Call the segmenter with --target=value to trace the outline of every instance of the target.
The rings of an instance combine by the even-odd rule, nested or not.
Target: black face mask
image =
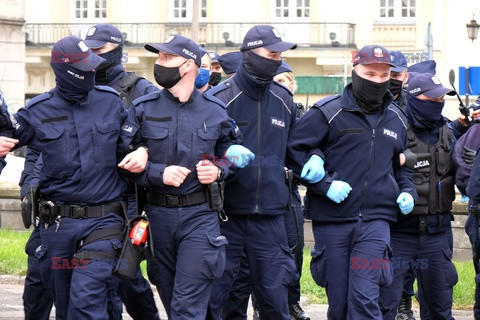
[[[390,78],[389,89],[394,96],[396,96],[401,92],[403,84],[403,81],[402,81],[395,79],[391,79]]]
[[[256,54],[253,51],[249,50],[243,52],[243,63],[247,72],[255,78],[259,80],[266,81],[271,81],[276,74],[281,64],[282,60],[274,60],[266,58]]]
[[[217,72],[211,72],[210,77],[210,79],[209,83],[211,86],[215,86],[219,84],[221,80],[221,73]]]
[[[73,67],[68,64],[64,63],[51,63],[52,68],[54,72],[56,84],[59,91],[65,98],[69,100],[76,101],[81,99],[91,91],[94,87],[95,71],[82,71]]]
[[[100,54],[98,55],[106,60],[106,61],[100,64],[96,69],[95,80],[96,84],[102,85],[109,84],[110,80],[108,76],[108,71],[113,67],[121,63],[122,56],[123,50],[122,46],[118,46],[112,51]]]
[[[352,84],[353,94],[358,104],[363,112],[367,114],[374,114],[378,112],[382,109],[383,105],[383,101],[389,85],[389,81],[388,80],[382,83],[379,83],[368,80],[358,76],[354,69],[352,72]]]
[[[187,60],[177,67],[166,67],[156,64],[154,66],[154,77],[156,82],[161,86],[168,89],[176,85],[182,78],[179,69]]]
[[[439,102],[419,99],[412,95],[408,93],[407,96],[407,107],[405,111],[409,117],[414,121],[414,126],[421,128],[432,129],[436,127],[442,118],[442,111],[446,101]]]

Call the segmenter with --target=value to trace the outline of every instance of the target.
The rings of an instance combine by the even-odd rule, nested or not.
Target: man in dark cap
[[[406,102],[406,94],[404,88],[409,76],[407,68],[407,62],[404,55],[399,51],[391,51],[390,53],[394,66],[391,68],[390,75],[389,89],[393,96],[394,101],[400,108],[404,109]]]
[[[51,56],[51,66],[55,74],[56,84],[55,88],[30,100],[26,107],[11,116],[9,127],[3,126],[0,130],[10,129],[10,133],[20,141],[16,146],[29,145],[41,152],[42,165],[39,175],[39,202],[41,246],[35,253],[40,258],[45,280],[50,277],[54,297],[57,319],[107,319],[107,290],[112,271],[116,264],[118,250],[122,245],[125,214],[122,203],[126,185],[117,168],[117,155],[125,154],[131,139],[128,134],[128,129],[121,130],[127,113],[116,92],[110,87],[95,87],[95,69],[105,60],[92,52],[80,37],[70,36],[60,40],[54,44]],[[143,147],[124,157],[122,167],[132,172],[140,172],[144,170],[148,156]]]
[[[244,167],[254,155],[249,150],[237,143],[241,142],[239,129],[227,114],[223,103],[210,95],[202,93],[195,89],[195,81],[201,65],[201,52],[199,46],[189,38],[176,34],[167,38],[163,43],[144,45],[148,51],[159,54],[153,69],[156,82],[165,89],[146,95],[134,101],[129,111],[129,126],[134,136],[134,144],[147,146],[150,156],[145,173],[137,176],[136,181],[146,188],[147,211],[155,250],[155,264],[148,264],[149,279],[157,288],[169,319],[205,319],[213,280],[222,275],[225,265],[225,247],[227,241],[220,231],[219,215],[220,205],[208,199],[219,198],[221,193],[213,193],[219,181],[228,176],[230,161],[239,167]],[[225,158],[225,162],[217,160]]]
[[[151,82],[137,75],[133,72],[126,72],[122,62],[126,62],[124,60],[123,49],[124,43],[122,34],[119,29],[110,24],[97,24],[88,30],[85,38],[85,42],[92,51],[106,60],[96,68],[95,79],[96,85],[106,85],[118,91],[121,99],[126,108],[129,108],[132,101],[141,96],[159,90]],[[114,276],[115,289],[124,304],[130,316],[135,319],[159,319],[158,311],[156,307],[151,286],[143,276],[139,266],[134,279],[130,280],[125,280]],[[126,195],[129,219],[134,218],[137,214],[137,206],[135,194],[135,188],[133,184],[128,183]]]
[[[392,271],[387,262],[391,256],[389,223],[397,220],[397,213],[408,214],[413,208],[416,194],[409,169],[397,165],[395,160],[406,147],[407,139],[406,121],[401,110],[392,102],[391,94],[387,91],[392,63],[389,51],[378,45],[368,45],[353,55],[352,83],[348,84],[341,95],[334,95],[318,101],[295,125],[288,144],[287,164],[308,188],[305,203],[306,217],[311,219],[315,243],[312,253],[311,270],[313,278],[318,285],[326,288],[329,305],[328,319],[383,319],[378,302],[380,288],[392,282]]]
[[[209,83],[211,87],[214,87],[220,83],[222,76],[222,67],[219,62],[219,55],[217,52],[211,51],[208,54],[211,60],[210,74],[210,78]]]
[[[455,137],[441,113],[445,104],[444,95],[455,95],[455,91],[443,86],[438,78],[434,74],[424,73],[413,77],[409,82],[407,93],[407,103],[405,111],[409,125],[408,138],[408,148],[418,157],[413,173],[413,179],[418,195],[418,199],[412,212],[407,216],[398,214],[396,223],[391,225],[391,243],[394,258],[391,262],[394,272],[393,284],[382,288],[380,301],[384,320],[413,319],[413,314],[405,318],[405,313],[400,317],[396,315],[399,304],[403,303],[404,281],[409,271],[414,268],[421,297],[422,308],[426,308],[430,319],[452,319],[453,286],[457,283],[457,273],[452,262],[452,219],[451,210],[455,195],[455,171],[453,155]]]
[[[239,51],[235,51],[233,52],[229,52],[224,54],[220,56],[218,61],[226,75],[227,79],[235,74],[236,71],[238,67],[242,62],[242,53]]]
[[[208,319],[218,320],[222,318],[222,311],[235,275],[239,269],[242,253],[246,254],[250,271],[252,289],[257,298],[261,318],[281,320],[290,319],[287,296],[288,284],[298,276],[295,271],[295,265],[289,248],[283,219],[283,215],[288,208],[289,190],[285,177],[285,165],[286,143],[290,129],[295,121],[296,109],[291,92],[283,86],[273,81],[281,62],[281,52],[296,48],[295,44],[283,41],[277,29],[268,25],[257,25],[249,30],[245,36],[241,48],[242,58],[235,75],[208,92],[226,104],[229,115],[239,124],[244,140],[245,146],[256,154],[258,161],[244,168],[242,172],[227,181],[225,187],[225,211],[229,220],[221,223],[222,234],[228,239],[226,268],[222,277],[215,282],[210,301]]]

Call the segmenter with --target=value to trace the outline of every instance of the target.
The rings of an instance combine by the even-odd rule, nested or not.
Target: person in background
[[[201,46],[200,48],[202,57],[201,58],[201,65],[199,69],[199,73],[197,76],[195,80],[195,88],[198,90],[203,93],[212,87],[209,83],[210,78],[211,74],[211,66],[212,62],[210,56],[207,51],[205,51]]]
[[[211,51],[207,53],[209,55],[211,60],[210,75],[210,79],[209,81],[210,87],[214,87],[220,83],[222,78],[222,68],[218,60],[219,59],[219,55],[217,52]]]
[[[239,51],[235,51],[233,52],[229,52],[222,55],[218,58],[219,63],[226,75],[227,79],[231,77],[236,73],[237,69],[242,62],[242,53]]]
[[[405,108],[406,100],[406,94],[404,90],[405,85],[408,81],[409,76],[407,68],[407,62],[404,55],[399,51],[390,51],[391,58],[394,65],[391,69],[390,74],[389,90],[393,95],[393,100],[402,110]]]

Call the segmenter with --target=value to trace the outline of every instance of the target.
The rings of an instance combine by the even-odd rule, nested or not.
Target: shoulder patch
[[[338,100],[336,100],[342,96],[338,94],[330,96],[320,100],[313,105],[312,108],[317,108],[324,114],[329,124],[337,114],[341,111],[342,107],[341,103],[331,103],[329,102],[336,101],[341,102]]]
[[[29,108],[38,103],[42,101],[43,101],[47,100],[51,98],[53,94],[51,91],[41,94],[36,96],[30,100],[28,102],[25,107],[28,108]]]
[[[95,87],[96,89],[101,91],[108,92],[115,94],[118,96],[119,96],[119,93],[114,89],[110,87],[106,86],[99,85],[95,85]]]
[[[203,93],[203,97],[208,100],[217,104],[224,109],[226,108],[225,103],[219,99],[212,95],[211,94],[208,90],[207,92]]]
[[[219,92],[223,91],[232,87],[232,82],[234,77],[232,77],[222,82],[216,86],[206,91],[211,95],[214,96]]]
[[[132,104],[133,105],[135,106],[142,102],[146,101],[153,100],[157,99],[159,95],[162,90],[157,90],[159,91],[152,92],[145,95],[141,96],[133,101]]]
[[[341,97],[341,95],[337,94],[336,94],[324,98],[316,102],[312,107],[320,108],[321,107],[325,105],[331,101],[332,101]]]

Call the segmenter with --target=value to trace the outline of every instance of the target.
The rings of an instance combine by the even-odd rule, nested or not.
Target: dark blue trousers
[[[328,319],[347,319],[351,320],[364,319],[383,319],[378,302],[380,287],[392,283],[392,269],[385,261],[391,257],[389,222],[382,220],[363,221],[359,218],[356,222],[334,223],[324,223],[313,221],[312,226],[315,241],[315,245],[312,251],[311,270],[312,276],[317,284],[326,288],[329,305],[328,312]]]
[[[53,304],[53,296],[48,284],[43,281],[40,271],[40,261],[35,255],[36,249],[41,245],[40,232],[37,226],[32,232],[26,246],[26,252],[28,256],[28,263],[23,295],[23,300],[25,315],[25,320],[48,320]]]
[[[476,287],[475,288],[474,314],[475,319],[480,319],[480,236],[479,219],[470,215],[469,215],[466,222],[465,226],[465,230],[470,240],[472,246],[473,262],[474,267],[476,275],[475,280]]]
[[[227,247],[227,264],[223,276],[215,281],[209,304],[209,312],[206,319],[220,320],[223,308],[235,277],[238,273],[243,253],[247,256],[251,280],[252,289],[258,302],[262,319],[269,320],[290,320],[287,295],[289,284],[298,278],[293,259],[288,246],[283,215],[274,216],[254,215],[229,215],[229,220],[221,224],[222,234],[226,236],[229,243]]]
[[[95,241],[80,248],[81,240],[85,239],[92,231],[99,230],[117,224],[124,223],[119,215],[113,213],[101,218],[76,219],[62,218],[58,231],[55,222],[45,230],[43,223],[39,224],[42,242],[42,250],[46,250],[47,255],[46,264],[42,264],[42,272],[49,271],[53,288],[54,299],[56,308],[56,320],[71,319],[108,319],[107,309],[108,291],[111,280],[112,271],[116,263],[116,259],[95,259],[79,261],[72,259],[75,253],[82,250],[93,251],[110,252],[113,256],[121,247],[121,241],[113,239]]]
[[[412,234],[391,233],[391,241],[394,257],[391,264],[394,271],[394,278],[393,283],[389,286],[382,288],[381,295],[381,304],[382,312],[385,320],[394,320],[403,291],[403,286],[405,277],[409,269],[416,268],[418,286],[420,292],[424,293],[421,298],[423,305],[427,308],[429,319],[453,319],[451,312],[453,300],[453,287],[457,282],[458,279],[456,270],[451,260],[452,256],[452,251],[450,245],[451,232],[447,233],[430,234],[426,233]]]
[[[155,206],[147,206],[147,212],[154,242],[155,256],[156,260],[148,264],[148,273],[150,281],[157,286],[162,302],[170,320],[189,319],[205,320],[205,318],[213,281],[221,276],[225,267],[225,246],[227,242],[226,238],[220,234],[218,213],[210,210],[207,203],[199,205],[176,208],[167,208]]]

